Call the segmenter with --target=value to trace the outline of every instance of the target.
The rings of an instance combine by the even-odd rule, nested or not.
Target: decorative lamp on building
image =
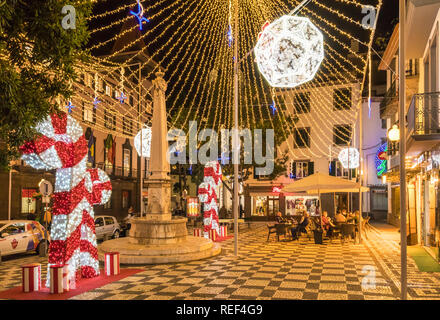
[[[395,123],[392,128],[389,130],[388,131],[388,138],[389,142],[388,147],[388,155],[393,155],[399,150],[400,132],[400,131],[397,125]]]

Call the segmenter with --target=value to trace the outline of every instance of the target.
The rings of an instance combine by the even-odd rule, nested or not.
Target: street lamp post
[[[234,182],[233,189],[234,192],[233,199],[234,231],[234,255],[238,257],[238,210],[239,206],[238,201],[238,192],[239,188],[238,181],[238,172],[239,152],[238,129],[238,66],[239,68],[238,56],[238,0],[235,0],[235,15],[234,22],[235,20],[234,32],[235,36],[234,43],[234,122],[233,151]]]
[[[405,123],[405,104],[406,100],[405,83],[405,28],[406,0],[400,0],[399,3],[399,114],[400,136],[399,150],[400,162],[400,231],[401,239],[400,243],[401,247],[401,300],[407,300],[407,243],[406,220],[406,173],[405,162],[406,146]]]

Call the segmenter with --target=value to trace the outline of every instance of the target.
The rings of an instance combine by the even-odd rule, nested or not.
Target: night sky
[[[162,11],[160,15],[153,19],[143,25],[143,33],[153,28],[153,32],[144,38],[144,42],[148,44],[148,49],[144,52],[149,55],[162,49],[161,53],[157,55],[166,59],[161,63],[164,68],[173,68],[173,65],[169,66],[169,62],[172,56],[164,45],[169,38],[176,32],[176,28],[181,24],[179,19],[183,20],[186,16],[175,15],[174,20],[177,20],[174,26],[170,27],[167,31],[163,31],[164,28],[160,27],[154,28],[159,24],[167,17],[175,13],[172,5],[175,0],[164,0],[162,5],[155,8],[151,6],[156,0],[147,0],[142,1],[145,11],[145,16],[148,18],[159,11]],[[363,15],[359,7],[351,6],[349,7],[341,1],[329,0],[314,0],[307,6],[317,14],[332,21],[339,28],[347,31],[348,33],[355,34],[358,39],[367,40],[367,32],[360,28],[356,31],[350,32],[350,26],[345,23],[342,19],[333,19],[329,16],[327,11],[319,7],[316,3],[327,4],[328,7],[343,12],[346,16],[358,21],[362,21]],[[137,11],[137,7],[134,0],[108,0],[96,3],[93,10],[93,14],[102,14],[116,9],[127,4],[134,4],[133,8],[127,8],[117,13],[98,19],[93,19],[89,25],[89,29],[91,30],[108,25],[115,21],[131,16],[133,25],[138,21],[128,12],[131,10]],[[376,32],[376,36],[389,38],[391,35],[398,18],[398,0],[383,0],[383,5],[379,15]],[[122,24],[117,25],[104,31],[94,33],[90,39],[89,46],[93,45],[111,38],[120,32]],[[113,41],[102,47],[97,50],[92,51],[92,55],[99,56],[109,54],[113,46]],[[189,7],[190,11],[201,1],[211,1],[209,0],[188,0],[184,3]],[[338,44],[334,43],[330,38],[326,37],[325,41],[332,47],[344,54],[343,51],[338,49]],[[282,0],[288,9],[293,9],[292,0]],[[174,83],[173,79],[166,77],[169,82],[169,87],[183,85]],[[362,0],[362,2],[369,3],[376,3],[376,0]],[[360,46],[361,52],[366,52],[367,46]],[[374,49],[380,51],[384,49],[374,44]],[[190,88],[191,84],[186,83],[188,92],[190,94]],[[326,74],[331,78],[332,74]]]
[[[396,23],[398,22],[398,0],[383,0],[383,4],[379,16],[376,32],[376,36],[390,36]],[[107,11],[114,10],[123,5],[133,3],[135,0],[107,0],[109,1],[99,2],[94,6],[93,14],[101,14]],[[90,30],[101,27],[128,16],[130,8],[116,14],[99,19],[94,19],[89,25]],[[93,35],[89,42],[89,46],[108,39],[120,32],[121,26],[120,24],[103,32],[99,32]],[[106,45],[91,53],[98,56],[108,54],[112,47],[113,43]],[[164,1],[164,4],[155,11],[165,9],[163,15],[164,16],[171,13],[166,10],[173,2],[174,0]],[[149,2],[153,2],[156,0],[150,0],[148,1],[141,1],[143,2],[147,17],[155,13],[148,5]],[[144,24],[144,32],[153,26],[159,21],[152,20],[148,23]],[[159,35],[154,33],[145,38],[147,42],[152,40]],[[332,7],[336,7],[337,3],[332,0],[319,0],[322,2],[332,2]],[[153,50],[162,46],[159,40],[156,46],[153,46]],[[362,15],[353,13],[354,17],[361,19]],[[170,28],[166,33],[173,33],[173,28]],[[132,8],[134,10],[136,6]]]

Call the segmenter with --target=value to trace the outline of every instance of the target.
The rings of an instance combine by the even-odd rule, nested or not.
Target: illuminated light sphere
[[[388,134],[389,140],[395,142],[400,140],[400,131],[397,125],[393,125],[392,129],[389,130]]]
[[[345,148],[341,150],[338,156],[338,158],[345,170],[346,169],[351,169],[358,168],[360,163],[359,151],[355,148],[349,147],[351,148]]]
[[[308,18],[287,15],[280,18],[269,25],[262,31],[255,48],[256,59],[259,70],[270,84],[273,87],[283,87],[292,88],[309,81],[313,79],[324,57],[323,34],[312,23]]]
[[[151,141],[152,132],[150,127],[146,127],[141,130],[138,133],[135,137],[134,142],[135,148],[140,156],[148,158],[150,157]],[[142,136],[142,156],[141,153],[141,134]]]

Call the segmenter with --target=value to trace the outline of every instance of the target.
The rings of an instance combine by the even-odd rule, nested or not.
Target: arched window
[[[95,158],[96,152],[96,139],[93,135],[93,132],[89,126],[86,130],[85,134],[85,138],[87,142],[88,147],[87,162],[87,167],[90,168],[95,167],[96,157]]]
[[[104,170],[109,174],[114,174],[115,170],[115,163],[116,147],[116,143],[113,138],[111,134],[110,133],[104,141]]]
[[[122,158],[123,176],[126,177],[131,176],[132,172],[132,147],[128,138],[127,138],[125,142],[122,146],[122,150],[123,150],[122,154]]]

